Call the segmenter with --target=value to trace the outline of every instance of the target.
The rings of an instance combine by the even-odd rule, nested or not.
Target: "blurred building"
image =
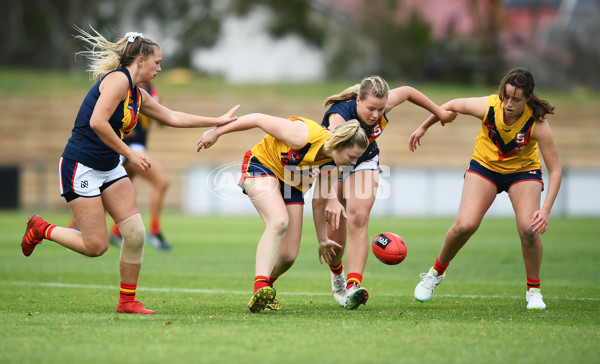
[[[275,82],[303,82],[321,80],[326,77],[324,51],[309,44],[297,35],[290,35],[277,39],[269,35],[267,28],[268,18],[274,15],[265,8],[257,8],[244,17],[229,16],[223,20],[222,30],[215,46],[211,48],[198,49],[193,52],[193,66],[211,74],[220,74],[229,82],[235,83],[246,82],[270,83]]]

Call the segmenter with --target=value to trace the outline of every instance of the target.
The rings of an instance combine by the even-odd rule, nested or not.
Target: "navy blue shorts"
[[[302,191],[280,180],[276,174],[269,168],[264,165],[254,156],[253,156],[249,150],[245,155],[242,167],[242,175],[238,184],[246,195],[247,193],[243,186],[246,179],[265,176],[271,176],[279,180],[280,192],[286,205],[293,204],[305,204]]]
[[[503,174],[489,170],[476,161],[471,159],[467,172],[474,173],[480,176],[494,184],[497,188],[499,194],[504,191],[508,192],[508,189],[514,184],[524,181],[539,181],[542,185],[542,191],[544,186],[541,169],[507,174]]]

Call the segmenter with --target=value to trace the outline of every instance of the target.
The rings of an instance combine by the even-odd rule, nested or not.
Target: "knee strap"
[[[131,216],[122,221],[117,224],[123,238],[121,249],[120,261],[127,264],[136,265],[141,265],[143,259],[145,232],[145,228],[140,213]]]

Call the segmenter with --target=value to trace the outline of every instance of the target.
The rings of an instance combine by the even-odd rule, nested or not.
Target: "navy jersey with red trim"
[[[331,105],[331,107],[326,111],[321,124],[327,128],[329,128],[329,116],[334,113],[340,115],[344,120],[348,121],[354,119],[358,120],[362,128],[369,138],[370,143],[361,157],[357,160],[357,165],[367,160],[369,160],[379,154],[379,149],[375,139],[380,136],[383,130],[388,125],[388,120],[385,113],[375,124],[371,125],[366,124],[361,120],[359,118],[357,111],[357,103],[356,99],[351,99],[349,100],[339,101]]]
[[[63,152],[62,157],[74,160],[94,169],[104,171],[112,170],[120,163],[119,154],[105,144],[90,126],[90,120],[100,95],[99,85],[106,76],[97,81],[87,94],[79,110],[71,135]],[[134,128],[137,122],[139,109],[141,104],[141,94],[137,86],[133,86],[131,77],[126,67],[112,72],[122,72],[127,76],[129,83],[127,96],[117,107],[114,113],[109,119],[109,123],[113,130],[121,139]]]

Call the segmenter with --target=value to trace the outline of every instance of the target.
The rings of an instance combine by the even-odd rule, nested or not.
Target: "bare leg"
[[[288,270],[289,270],[296,260],[300,247],[303,218],[303,205],[294,204],[292,205],[285,205],[288,211],[289,221],[288,228],[281,243],[278,256],[277,261],[271,274],[270,278],[276,279]]]
[[[457,217],[455,222],[446,234],[439,256],[440,262],[447,264],[455,257],[458,252],[466,243],[479,227],[485,213],[489,208],[495,199],[497,192],[496,186],[487,180],[473,173],[466,172],[465,177],[461,200]]]
[[[369,243],[368,226],[371,209],[375,200],[378,184],[379,175],[377,170],[362,170],[354,173],[347,177],[345,182],[346,210],[348,217],[348,241],[346,261],[347,263],[347,272],[363,274],[369,251]]]
[[[334,248],[336,255],[332,257],[330,265],[334,267],[339,265],[343,258],[344,252],[346,247],[347,235],[347,222],[344,217],[340,217],[340,221],[338,229],[334,229],[327,223],[327,231],[328,237],[338,243],[342,248]],[[334,182],[338,184],[337,189],[338,199],[345,207],[346,201],[343,196],[344,195],[343,186],[343,182]]]
[[[276,263],[282,241],[288,228],[289,218],[287,210],[282,197],[279,191],[279,183],[277,179],[272,177],[256,177],[252,186],[247,189],[248,195],[265,224],[265,229],[259,241],[256,254],[256,263],[255,274],[268,277],[270,276]]]
[[[135,196],[135,192],[132,183],[127,177],[116,182],[105,190],[102,195],[103,202],[106,209],[115,222],[119,223],[124,220],[140,212],[139,211]],[[137,284],[141,265],[134,265],[120,262],[121,282],[129,284]],[[106,234],[106,228],[104,230]]]
[[[540,209],[541,191],[541,184],[536,181],[523,181],[511,186],[509,190],[509,195],[515,212],[519,236],[521,240],[522,253],[524,261],[526,273],[528,278],[535,280],[539,280],[542,261],[543,247],[542,241],[540,235],[533,232],[530,225],[534,212]]]

